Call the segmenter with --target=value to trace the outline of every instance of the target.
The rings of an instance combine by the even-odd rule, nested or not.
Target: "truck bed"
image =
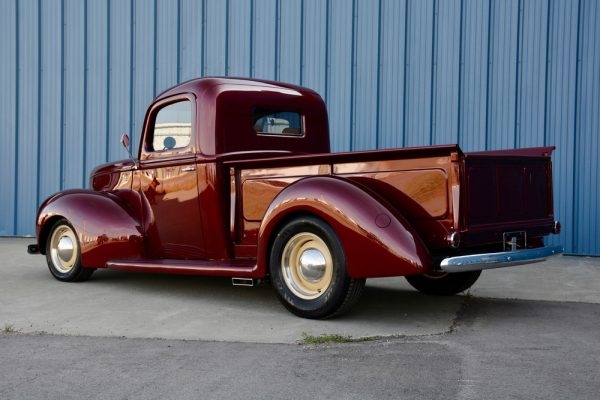
[[[232,178],[230,190],[234,195],[231,212],[232,230],[236,243],[251,246],[256,244],[258,230],[264,214],[272,200],[287,186],[308,176],[329,175],[351,180],[383,201],[391,204],[412,224],[428,247],[432,250],[448,248],[448,234],[459,231],[464,237],[463,246],[473,246],[502,241],[502,232],[523,229],[531,236],[548,234],[552,228],[551,179],[550,148],[463,154],[457,145],[428,147],[345,153],[281,156],[257,159],[229,160],[223,162]]]

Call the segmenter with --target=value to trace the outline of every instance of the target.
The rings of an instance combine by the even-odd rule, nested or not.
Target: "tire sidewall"
[[[77,278],[82,268],[80,263],[81,255],[81,248],[78,234],[72,225],[65,219],[61,219],[56,221],[50,230],[46,242],[46,258],[49,270],[55,278],[61,281],[72,281]],[[75,264],[69,272],[65,273],[60,272],[54,265],[51,256],[51,238],[55,231],[62,226],[67,226],[74,232],[77,244],[77,252]]]
[[[283,226],[275,238],[269,260],[269,265],[272,282],[278,296],[284,305],[295,314],[300,316],[317,318],[324,317],[334,312],[342,302],[346,293],[349,280],[346,270],[345,256],[340,242],[332,228],[322,220],[312,217],[302,217],[289,222]],[[331,284],[322,295],[315,299],[307,300],[299,297],[290,290],[283,278],[281,268],[281,259],[285,246],[292,237],[301,232],[310,232],[321,238],[328,247],[332,257],[333,265],[333,272]]]

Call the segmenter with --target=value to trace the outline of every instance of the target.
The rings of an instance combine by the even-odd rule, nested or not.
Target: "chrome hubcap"
[[[69,273],[75,265],[78,253],[77,244],[77,240],[74,232],[68,225],[61,225],[54,230],[50,239],[50,255],[53,265],[60,273]]]
[[[332,282],[333,272],[333,261],[331,253],[325,242],[318,236],[312,233],[306,232],[302,232],[292,237],[285,246],[283,251],[281,263],[281,270],[284,282],[291,292],[300,298],[310,300],[318,298],[325,292]]]
[[[318,249],[310,248],[304,251],[303,251],[299,258],[300,272],[303,278],[311,282],[316,282],[320,280],[325,274],[326,270],[326,261],[324,256]]]
[[[57,247],[58,257],[64,262],[68,262],[72,258],[73,252],[73,243],[71,239],[67,236],[62,236],[59,241]]]

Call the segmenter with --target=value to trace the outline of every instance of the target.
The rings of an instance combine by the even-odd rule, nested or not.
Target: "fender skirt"
[[[46,251],[46,243],[51,227],[59,218],[66,218],[76,231],[81,247],[81,263],[83,267],[90,268],[104,267],[107,260],[120,258],[137,257],[142,256],[143,242],[141,225],[124,199],[114,194],[87,190],[67,190],[50,197],[40,206],[36,222],[36,231],[39,248],[43,255]]]
[[[299,215],[296,213],[311,213],[323,219],[335,230],[342,244],[344,251],[349,275],[354,278],[363,278],[410,275],[426,273],[431,270],[430,256],[426,247],[416,232],[399,212],[373,192],[343,178],[327,176],[316,176],[302,179],[287,187],[275,197],[265,214],[259,233],[257,268],[257,275],[263,276],[267,273],[269,254],[273,236],[290,215]]]

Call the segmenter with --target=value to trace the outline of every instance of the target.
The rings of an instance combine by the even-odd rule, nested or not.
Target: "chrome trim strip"
[[[445,258],[440,265],[440,270],[450,273],[454,273],[506,267],[518,265],[534,263],[544,261],[549,257],[561,254],[564,250],[563,246],[559,245],[558,246],[540,247],[541,248],[502,252],[477,254]]]

